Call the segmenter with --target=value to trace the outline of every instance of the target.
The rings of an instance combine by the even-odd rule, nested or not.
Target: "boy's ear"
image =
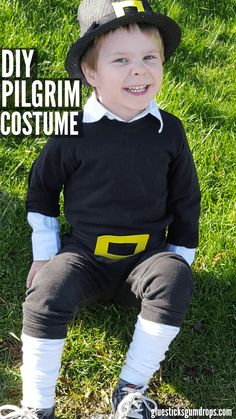
[[[85,63],[84,62],[81,66],[83,73],[87,81],[92,87],[96,87],[95,83],[96,77],[95,78],[96,71],[90,67]]]

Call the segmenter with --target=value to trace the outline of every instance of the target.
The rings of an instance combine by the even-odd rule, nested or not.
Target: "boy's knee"
[[[71,300],[72,291],[73,285],[70,276],[70,270],[61,265],[60,260],[60,255],[54,258],[45,265],[41,270],[37,272],[31,286],[27,292],[26,297],[26,304],[35,304],[35,308],[44,306],[46,310],[52,310],[57,311],[57,305],[59,310],[63,311],[63,307],[66,307],[69,298]]]
[[[36,275],[30,288],[27,292],[25,301],[23,304],[23,332],[31,336],[46,338],[61,338],[65,337],[67,326],[73,319],[75,314],[77,301],[75,278],[71,273],[71,268],[66,262],[65,255],[58,255],[45,265]]]
[[[187,296],[192,297],[194,290],[194,284],[192,272],[191,268],[188,264],[183,257],[175,253],[165,254],[162,264],[164,273],[164,278],[166,281],[166,286],[169,286],[173,291],[178,293],[182,295],[182,297]]]
[[[183,320],[194,291],[194,286],[191,268],[183,258],[175,253],[164,252],[152,256],[139,265],[135,270],[135,278],[132,276],[133,284],[133,289],[135,289],[142,301],[142,315],[147,319],[176,326],[179,326]]]
[[[179,300],[184,301],[189,301],[194,291],[194,283],[191,269],[187,262],[180,256],[178,254],[165,252],[152,256],[153,261],[150,260],[150,268],[144,276],[144,296],[147,298],[160,298],[161,294],[167,296],[169,300],[173,299],[173,303]]]

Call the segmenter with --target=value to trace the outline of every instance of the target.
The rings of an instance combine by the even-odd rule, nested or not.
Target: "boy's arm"
[[[194,248],[187,248],[183,246],[178,246],[171,244],[167,243],[166,249],[167,251],[176,253],[184,258],[189,265],[190,265],[190,267],[194,260],[196,249]]]
[[[42,150],[39,156],[32,166],[29,176],[29,184],[27,194],[26,208],[29,215],[28,219],[33,229],[32,240],[34,261],[29,272],[27,279],[27,286],[30,286],[36,273],[47,263],[50,258],[56,254],[60,247],[58,223],[56,217],[60,214],[59,201],[60,193],[65,183],[70,175],[78,166],[76,141],[69,138],[59,137],[51,137]]]
[[[175,157],[171,163],[169,171],[168,184],[169,191],[167,205],[167,210],[172,218],[171,222],[168,228],[167,243],[177,247],[176,248],[178,253],[180,247],[185,248],[185,256],[189,253],[191,261],[192,257],[191,254],[193,250],[198,244],[199,214],[200,214],[200,191],[197,174],[191,152],[188,145],[183,127],[179,120],[179,133],[178,138],[179,150]],[[183,250],[181,250],[182,257],[184,257]]]
[[[61,246],[59,234],[60,230],[58,221],[56,217],[46,216],[42,214],[29,212],[27,218],[29,223],[32,228],[32,245],[33,259],[38,261],[43,260],[48,260],[51,258],[60,250]]]
[[[26,285],[28,289],[31,286],[35,275],[60,249],[61,244],[59,234],[59,226],[57,218],[45,216],[39,213],[34,213],[28,212],[28,221],[32,228],[32,240],[33,262],[31,266],[30,270],[27,276]]]
[[[58,217],[60,213],[59,199],[61,190],[71,175],[79,166],[77,140],[70,137],[51,137],[47,142],[32,167],[29,176],[26,205],[27,212],[39,213],[51,217]]]

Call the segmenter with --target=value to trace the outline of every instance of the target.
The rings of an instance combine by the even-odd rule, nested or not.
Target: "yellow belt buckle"
[[[102,256],[111,259],[123,259],[132,256],[145,250],[150,236],[149,234],[142,234],[138,235],[118,236],[108,235],[98,236],[97,239],[94,254],[97,256]],[[108,252],[109,243],[120,244],[136,244],[136,247],[134,253],[130,255],[119,255],[113,254]]]
[[[140,12],[144,12],[144,8],[143,4],[141,0],[123,0],[125,1],[113,2],[112,5],[113,7],[117,18],[123,16],[125,16],[125,7],[136,7],[137,11]]]

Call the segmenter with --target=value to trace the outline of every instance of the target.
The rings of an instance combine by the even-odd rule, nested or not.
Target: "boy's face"
[[[163,75],[162,63],[157,39],[152,35],[144,33],[137,29],[129,31],[120,27],[115,31],[108,34],[101,43],[98,55],[96,70],[87,67],[83,68],[86,77],[88,81],[96,90],[97,96],[100,102],[109,110],[126,121],[130,120],[146,108],[149,103],[160,89]]]

